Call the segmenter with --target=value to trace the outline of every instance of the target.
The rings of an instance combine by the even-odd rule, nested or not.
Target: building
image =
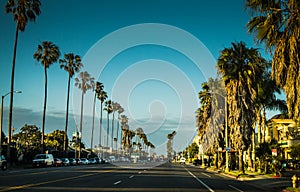
[[[284,154],[284,158],[287,159],[292,159],[289,155],[291,146],[296,145],[300,142],[300,127],[296,125],[295,121],[291,119],[285,119],[280,116],[281,115],[277,115],[273,117],[272,117],[269,122],[268,127],[266,130],[265,137],[265,141],[269,142],[273,139],[277,141],[280,145],[281,148],[283,148]]]

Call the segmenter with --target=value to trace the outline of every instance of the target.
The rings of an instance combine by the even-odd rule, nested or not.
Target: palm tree
[[[223,49],[217,63],[218,72],[221,74],[224,81],[227,95],[229,116],[228,117],[228,125],[230,128],[230,134],[233,147],[239,151],[239,171],[244,172],[243,151],[248,149],[248,148],[251,143],[251,137],[253,130],[252,126],[255,121],[256,114],[254,102],[258,96],[257,84],[261,79],[264,69],[264,65],[266,62],[260,55],[257,49],[251,48],[247,48],[244,42],[240,42],[238,43],[232,43],[232,47]]]
[[[112,102],[113,101],[109,100],[105,102],[105,106],[107,106],[103,109],[107,112],[107,133],[106,142],[106,146],[108,146],[109,131],[109,116],[113,111],[112,106]]]
[[[79,78],[75,78],[75,86],[79,88],[82,92],[81,99],[81,109],[80,126],[80,132],[81,134],[80,141],[81,143],[82,136],[82,132],[83,114],[83,110],[84,96],[87,90],[92,89],[94,86],[94,78],[90,76],[90,74],[86,71],[79,73]],[[79,159],[81,156],[81,146],[80,144],[79,151]]]
[[[124,110],[121,105],[119,105],[118,110],[118,119],[117,128],[116,143],[116,150],[117,148],[117,144],[119,136],[118,133],[119,133],[120,121],[120,119],[121,121],[120,116],[122,112],[123,114]],[[121,130],[121,134],[122,135],[122,132]],[[121,136],[121,138],[123,137]]]
[[[168,140],[167,145],[167,155],[169,160],[172,159],[173,145],[173,139],[176,134],[176,131],[173,131],[173,132],[167,135]]]
[[[121,143],[122,149],[125,149],[127,136],[126,133],[127,135],[126,130],[130,129],[129,128],[128,123],[128,119],[126,115],[122,115],[120,116],[121,126]]]
[[[98,95],[97,93],[97,97],[100,101],[100,124],[99,139],[99,147],[103,146],[102,145],[102,120],[103,108],[103,104],[104,102],[107,98],[108,97],[106,92],[103,89]]]
[[[43,110],[42,129],[42,140],[41,142],[42,152],[44,152],[44,140],[45,120],[46,114],[47,94],[47,85],[48,81],[47,74],[47,69],[54,63],[58,61],[60,54],[59,48],[56,45],[49,41],[45,41],[40,45],[38,45],[37,49],[33,56],[38,62],[42,62],[41,63],[44,68],[45,83],[44,84],[45,88],[44,93],[44,106]]]
[[[95,92],[94,97],[93,112],[92,128],[91,139],[91,150],[93,150],[93,143],[94,129],[94,125],[95,111],[96,101],[96,97],[100,94],[104,87],[102,83],[97,81],[96,84],[96,86],[94,90]]]
[[[14,0],[8,0],[7,4],[5,5],[5,9],[6,13],[11,13],[16,23],[15,39],[14,44],[13,56],[12,61],[11,80],[11,84],[10,91],[11,93],[14,91],[15,67],[16,59],[17,47],[19,31],[24,32],[28,21],[33,21],[35,22],[37,16],[41,13],[40,9],[41,3],[39,0],[18,0],[20,1]],[[13,98],[14,94],[11,94],[10,95],[9,120],[8,121],[8,143],[12,142],[11,141],[11,132],[12,116],[13,102]],[[10,160],[10,147],[8,147],[8,152],[7,150],[8,157],[9,162]]]
[[[66,152],[68,144],[67,141],[68,118],[69,114],[69,104],[70,86],[71,78],[73,77],[75,73],[78,73],[83,66],[81,59],[79,55],[75,55],[75,57],[73,53],[67,53],[69,54],[64,54],[64,59],[60,59],[59,61],[60,65],[60,68],[64,69],[68,74],[67,94],[66,113],[65,131],[64,140],[64,151]]]
[[[300,45],[299,39],[300,31],[299,21],[300,5],[298,0],[281,1],[269,0],[271,1],[253,0],[247,0],[246,6],[253,12],[254,18],[253,16],[247,25],[249,32],[255,33],[255,38],[259,43],[263,43],[270,52],[273,53],[272,68],[272,77],[279,86],[285,91],[288,110],[290,118],[299,121],[300,119],[300,102],[299,98],[300,92],[300,82],[298,81],[300,74],[299,67],[300,69],[300,57],[298,49]]]
[[[116,102],[112,102],[112,115],[113,113],[112,118],[112,130],[111,141],[112,151],[113,149],[114,135],[114,126],[115,116],[115,112],[119,110],[118,109],[120,106],[120,104]]]

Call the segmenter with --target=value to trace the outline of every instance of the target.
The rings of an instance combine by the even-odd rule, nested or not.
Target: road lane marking
[[[134,177],[134,175],[132,175],[129,177],[130,179]]]
[[[90,173],[92,174],[87,174],[71,177],[59,179],[48,181],[41,182],[37,183],[28,184],[13,186],[2,189],[0,189],[0,192],[15,190],[26,189],[24,188],[34,187],[47,184],[58,182],[65,181],[69,180],[76,179],[84,177],[93,176],[91,175],[96,175],[96,173]],[[112,172],[114,170],[106,170],[108,171],[104,171],[104,173]]]
[[[208,177],[212,177],[211,176],[205,173],[201,173],[204,175]]]
[[[120,179],[119,181],[115,182],[114,185],[116,185],[122,182]]]
[[[212,189],[197,177],[185,167],[184,167],[187,172],[199,182],[206,188],[211,192],[214,192],[214,190]]]
[[[243,191],[231,185],[227,185],[230,187],[240,192],[244,192]]]

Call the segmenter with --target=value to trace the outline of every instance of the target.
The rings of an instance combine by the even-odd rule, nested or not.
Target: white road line
[[[198,178],[186,168],[184,167],[187,172],[192,176],[205,187],[211,192],[214,192],[214,190],[212,189],[202,181]]]
[[[122,182],[121,180],[116,182],[113,184],[116,185]]]
[[[211,176],[205,173],[201,173],[204,175],[208,177],[212,177]]]
[[[227,185],[230,187],[240,192],[244,192],[243,191],[231,185]]]
[[[132,175],[128,178],[133,178],[135,176],[133,175]]]

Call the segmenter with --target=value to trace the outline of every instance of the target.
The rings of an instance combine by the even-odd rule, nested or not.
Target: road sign
[[[230,147],[226,147],[226,151],[230,151],[231,148]]]

